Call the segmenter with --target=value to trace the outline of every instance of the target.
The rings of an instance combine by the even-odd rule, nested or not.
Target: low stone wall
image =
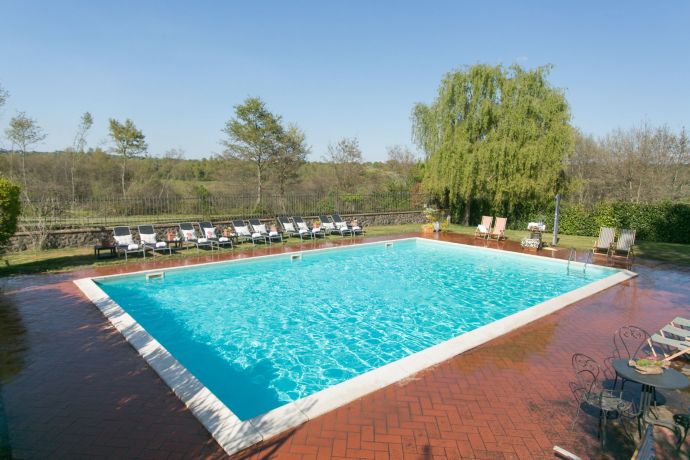
[[[37,241],[45,238],[43,248],[58,248],[91,246],[104,240],[112,242],[112,227],[91,227],[89,228],[79,228],[51,230],[44,235],[26,232],[17,232],[11,239],[7,249],[15,252],[33,248]],[[342,214],[343,219],[348,220],[356,219],[361,226],[408,224],[406,223],[425,223],[424,214],[420,211],[411,211],[409,212],[371,213],[363,214]],[[169,231],[176,234],[179,230],[177,223],[153,224],[160,239],[164,239]],[[221,230],[225,227],[230,225],[230,221],[213,221],[217,229]],[[131,228],[135,240],[139,239],[135,224]],[[267,224],[273,224],[275,219],[260,219]],[[318,216],[303,216],[308,220],[313,220]]]

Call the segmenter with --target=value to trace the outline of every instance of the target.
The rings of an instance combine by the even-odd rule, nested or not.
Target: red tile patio
[[[585,414],[571,433],[570,426],[575,407],[568,387],[571,354],[580,351],[602,359],[610,350],[613,331],[621,325],[634,324],[652,331],[676,316],[690,314],[690,269],[642,261],[633,268],[640,276],[593,296],[448,361],[335,410],[234,457],[297,459],[336,458],[395,459],[478,458],[553,458],[552,447],[557,444],[586,458],[629,458],[634,447],[618,430],[617,422],[612,423],[606,452],[599,450],[595,418]],[[0,279],[0,379],[0,411],[4,405],[10,446],[13,458],[225,458],[223,451],[178,399],[70,281],[77,278],[298,249],[279,246],[235,254],[215,255],[177,261],[158,260],[57,275],[33,275]],[[690,390],[663,392],[667,409],[688,412]],[[447,235],[449,240],[480,245],[488,243],[458,235]],[[656,431],[659,447],[669,452],[668,438],[661,428]],[[492,247],[522,251],[515,242],[489,243]],[[327,243],[304,243],[305,247],[352,243],[332,237]],[[566,252],[541,252],[547,256],[560,257]],[[3,430],[0,425],[0,457]],[[687,440],[683,456],[689,452]]]

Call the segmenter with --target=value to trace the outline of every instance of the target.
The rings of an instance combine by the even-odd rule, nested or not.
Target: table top
[[[618,375],[628,380],[662,389],[681,389],[690,386],[690,380],[685,376],[679,372],[670,368],[664,370],[662,374],[648,375],[637,372],[634,368],[629,366],[627,359],[616,359],[613,363],[614,369]]]

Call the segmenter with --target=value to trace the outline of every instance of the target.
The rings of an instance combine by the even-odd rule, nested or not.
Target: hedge
[[[598,236],[600,226],[608,226],[635,229],[639,240],[675,243],[690,243],[690,204],[665,202],[652,204],[641,204],[622,202],[603,202],[595,205],[590,209],[575,205],[563,206],[559,232],[566,234],[588,236]]]
[[[690,203],[666,202],[647,204],[641,204],[625,202],[601,202],[588,207],[561,202],[561,214],[559,232],[563,234],[596,237],[601,226],[635,229],[637,240],[674,243],[690,243]],[[545,220],[548,228],[552,229],[555,207],[554,203],[541,207],[525,206],[510,213],[493,210],[485,204],[474,202],[470,224],[479,223],[482,214],[491,215],[507,215],[509,229],[526,230],[528,221]],[[462,206],[453,211],[453,221],[462,222]]]

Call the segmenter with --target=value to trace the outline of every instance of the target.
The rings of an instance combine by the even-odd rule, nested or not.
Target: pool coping
[[[503,318],[357,376],[308,396],[284,405],[248,420],[242,421],[154,338],[96,284],[93,280],[197,267],[206,265],[234,263],[268,257],[289,257],[296,252],[268,255],[159,269],[142,270],[128,273],[78,279],[73,282],[144,359],[189,409],[227,453],[231,455],[300,425],[308,421],[384,387],[408,378],[420,371],[431,367],[592,295],[638,275],[619,268],[616,273]],[[446,245],[460,245],[481,250],[507,252],[500,249],[482,247],[417,237],[361,243],[354,246],[378,245],[409,240],[420,240]],[[307,253],[343,248],[333,247],[297,251]],[[516,256],[545,258],[539,255],[509,252]],[[573,268],[586,266],[579,262],[569,262]],[[568,264],[564,259],[546,258],[555,262]]]

